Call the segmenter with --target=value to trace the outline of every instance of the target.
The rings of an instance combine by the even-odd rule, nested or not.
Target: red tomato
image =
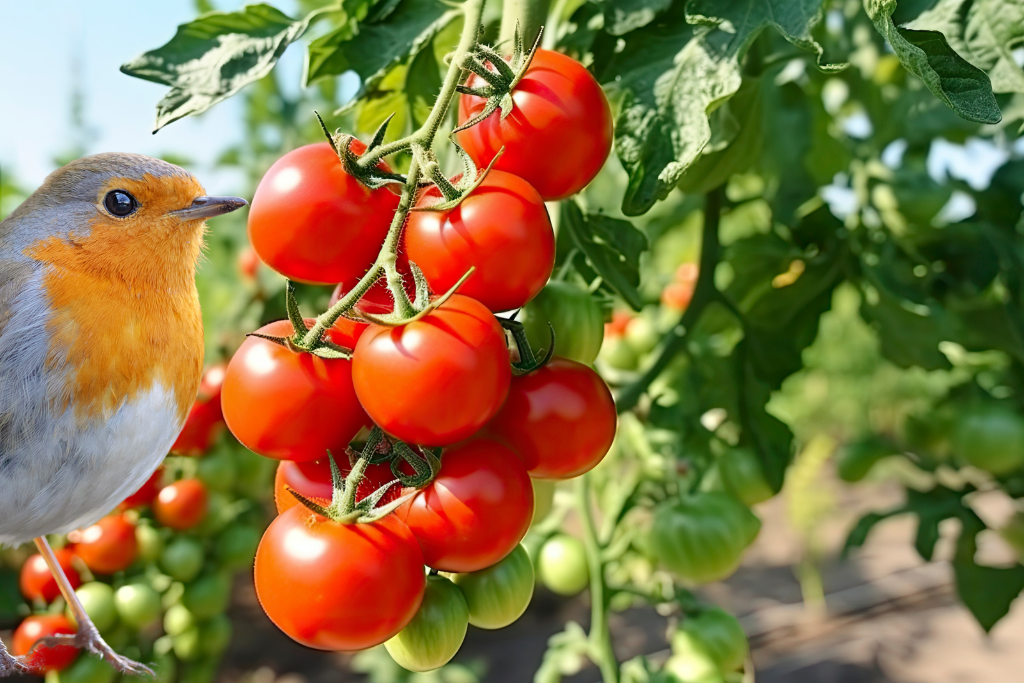
[[[206,487],[199,479],[183,479],[164,487],[160,490],[152,507],[155,518],[162,525],[175,530],[186,530],[197,526],[203,519],[207,513],[209,498]]]
[[[135,525],[128,521],[123,515],[113,514],[105,517],[83,530],[69,534],[69,540],[73,541],[72,550],[94,574],[104,575],[111,574],[127,569],[135,560],[138,550]]]
[[[395,328],[373,325],[360,337],[353,355],[352,375],[356,393],[370,418],[385,431],[400,440],[425,446],[446,446],[469,437],[495,415],[506,397],[511,373],[504,332],[489,310],[473,299],[456,294],[438,308],[417,321]]]
[[[680,311],[684,311],[688,307],[694,292],[694,286],[692,282],[687,282],[673,281],[664,288],[661,295],[661,303],[668,308]]]
[[[217,364],[206,370],[202,377],[197,398],[190,411],[183,428],[171,448],[173,454],[197,456],[205,453],[216,439],[223,428],[223,417],[221,401],[222,386],[225,378],[225,365]]]
[[[274,498],[276,507],[279,514],[300,503],[288,490],[290,489],[309,499],[325,505],[331,501],[333,492],[332,478],[329,462],[325,459],[320,461],[304,462],[281,461],[276,471],[275,478]],[[365,475],[357,490],[357,501],[371,494],[379,488],[395,480],[389,464],[370,464],[365,471]],[[401,485],[396,483],[386,493],[381,502],[387,502],[398,497],[401,492]],[[348,474],[351,469],[344,455],[336,461],[344,476]]]
[[[524,537],[532,520],[534,500],[532,483],[521,460],[511,450],[496,442],[484,439],[474,439],[446,450],[442,455],[442,467],[436,479],[400,508],[399,514],[409,527],[420,544],[426,564],[436,570],[456,572],[473,572],[492,566],[509,554]]]
[[[308,353],[297,353],[268,340],[250,336],[240,347],[229,364],[223,390],[224,417],[234,436],[249,449],[263,456],[285,460],[310,461],[325,458],[327,450],[342,455],[353,437],[369,421],[357,400],[352,380],[353,364],[347,360],[323,359]],[[278,321],[260,328],[259,334],[288,337],[293,331],[289,321]],[[328,339],[349,349],[355,345],[355,337],[336,328],[327,330]]]
[[[627,327],[629,323],[635,316],[627,311],[613,311],[611,322],[605,323],[604,332],[605,336],[611,338],[620,338],[624,336]]]
[[[504,145],[505,151],[493,168],[520,176],[533,186],[546,201],[561,199],[576,193],[588,184],[601,169],[610,152],[613,132],[611,110],[601,87],[587,69],[569,56],[539,48],[523,77],[512,92],[514,109],[503,121],[498,110],[478,124],[457,134],[457,140],[479,166],[486,166]],[[458,112],[460,124],[479,114],[487,102],[481,97],[462,95]],[[467,83],[472,87],[482,87],[486,82],[474,74]]]
[[[24,563],[21,568],[19,584],[22,593],[25,598],[31,601],[41,600],[48,604],[59,596],[60,592],[57,582],[41,554],[33,554]],[[65,547],[54,551],[59,564],[73,589],[77,589],[81,584],[81,577],[71,561],[75,556],[73,552]]]
[[[254,577],[257,595],[264,610],[274,624],[297,642],[312,648],[340,651],[362,650],[383,643],[407,625],[419,609],[425,587],[422,552],[408,527],[393,514],[373,523],[343,525],[315,514],[297,505],[275,518],[263,536],[256,554]]]
[[[164,471],[163,467],[161,464],[140,488],[134,493],[123,500],[118,509],[128,509],[150,504],[155,498],[159,490]]]
[[[15,656],[27,656],[24,661],[25,665],[39,672],[59,671],[71,665],[78,655],[78,649],[70,645],[59,645],[51,647],[41,646],[32,651],[33,645],[42,638],[62,634],[75,634],[76,630],[67,617],[62,614],[48,614],[27,617],[14,632],[11,651]]]
[[[237,263],[239,273],[244,279],[253,280],[257,277],[259,262],[259,258],[254,249],[250,246],[239,252]]]
[[[448,291],[473,265],[477,269],[458,290],[460,294],[476,299],[493,311],[508,311],[523,306],[541,290],[551,274],[555,257],[554,235],[546,208],[539,194],[527,182],[512,174],[492,170],[478,187],[456,207],[448,211],[418,211],[411,213],[405,231],[404,241],[408,259],[420,267],[434,291],[439,294]],[[433,187],[421,196],[417,206],[428,206],[441,200],[440,190]]]
[[[571,360],[556,358],[544,366],[528,374],[513,379],[506,404],[487,428],[487,432],[510,445],[523,459],[532,477],[543,479],[563,479],[575,477],[592,469],[607,453],[615,436],[617,419],[614,401],[608,387],[597,373],[589,367]]]
[[[257,188],[249,211],[248,232],[251,244],[264,263],[290,279],[313,283],[337,283],[362,275],[375,260],[400,198],[386,188],[370,190],[346,173],[341,162],[328,143],[324,142],[298,148],[281,157],[268,171]],[[354,140],[350,149],[358,155],[365,151],[365,145]]]

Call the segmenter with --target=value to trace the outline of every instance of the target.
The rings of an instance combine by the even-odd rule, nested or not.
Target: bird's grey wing
[[[35,273],[33,262],[20,256],[6,259],[0,257],[0,475],[5,468],[12,453],[25,438],[25,410],[41,406],[24,406],[27,384],[34,384],[32,377],[42,369],[27,365],[37,365],[36,353],[26,356],[23,352],[28,341],[22,336],[27,332],[25,320],[18,317],[33,315],[26,311],[19,311],[24,305],[28,289]],[[33,328],[37,326],[38,321],[28,322],[28,327]],[[5,251],[4,245],[0,243],[0,255]]]

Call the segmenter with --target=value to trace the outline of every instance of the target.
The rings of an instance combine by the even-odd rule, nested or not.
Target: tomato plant
[[[674,642],[680,638],[690,638],[701,646],[725,674],[742,668],[749,651],[749,645],[742,627],[735,617],[720,608],[710,608],[685,621],[673,639],[673,649],[684,650],[684,645]]]
[[[183,479],[170,484],[160,490],[153,505],[154,516],[163,525],[174,530],[186,530],[197,526],[207,514],[209,497],[205,485],[197,479]]]
[[[115,606],[114,592],[110,585],[96,580],[83,585],[76,590],[76,594],[86,613],[100,632],[106,632],[117,623],[118,616]],[[65,615],[71,624],[77,628],[77,622],[68,606],[65,610]]]
[[[264,263],[291,279],[308,282],[334,284],[362,274],[372,263],[386,232],[399,197],[384,188],[369,190],[348,174],[331,145],[322,142],[297,148],[283,156],[266,173],[256,190],[249,213],[248,234],[253,248]],[[352,141],[350,149],[358,155],[366,148],[358,140]]]
[[[106,575],[127,569],[136,559],[138,548],[135,525],[126,519],[124,515],[116,514],[104,517],[95,524],[88,527],[77,533],[73,540],[72,550],[94,574]]]
[[[475,300],[456,294],[423,318],[398,327],[372,326],[360,337],[353,354],[352,378],[359,401],[375,424],[396,438],[423,446],[445,446],[468,438],[492,418],[505,400],[511,375],[504,333],[489,311]]]
[[[425,563],[433,569],[452,572],[473,572],[497,563],[519,545],[531,522],[534,508],[533,489],[525,468],[515,453],[498,443],[485,439],[475,439],[444,450],[440,470],[436,478],[400,509],[399,515],[412,531],[421,547]]]
[[[554,237],[547,211],[541,198],[530,184],[517,176],[500,171],[491,171],[474,191],[453,209],[440,211],[428,209],[443,199],[440,190],[434,188],[422,194],[417,206],[425,210],[411,213],[404,235],[406,254],[421,269],[435,292],[443,293],[454,286],[471,267],[476,269],[459,289],[459,293],[477,300],[493,311],[506,311],[521,307],[541,291],[550,276],[555,257]]]
[[[1024,466],[1024,418],[1007,409],[989,407],[973,410],[962,415],[953,431],[953,451],[962,458],[966,463],[995,474],[1005,474]]]
[[[16,629],[13,637],[11,652],[17,656],[25,656],[25,665],[41,672],[59,671],[67,667],[74,661],[78,654],[78,649],[70,645],[41,646],[33,648],[38,641],[49,636],[76,633],[75,629],[65,616],[58,614],[29,616]]]
[[[240,442],[260,455],[282,460],[310,461],[326,458],[326,452],[343,453],[356,433],[368,422],[353,389],[353,363],[347,360],[319,358],[311,354],[295,352],[266,339],[250,335],[235,353],[227,369],[223,392],[224,417],[231,431]],[[280,321],[261,327],[259,335],[290,335],[293,329],[288,321]],[[355,345],[355,339],[333,329],[328,331],[328,337],[348,349]]]
[[[604,333],[604,317],[600,306],[585,289],[574,283],[556,280],[548,283],[540,293],[522,309],[519,319],[524,325],[529,342],[535,349],[550,349],[552,331],[554,334],[554,353],[558,356],[589,365],[594,363],[602,344]]]
[[[520,176],[531,184],[545,200],[563,199],[583,189],[600,170],[608,156],[612,143],[612,113],[603,91],[590,72],[571,57],[549,50],[539,49],[533,56],[530,66],[512,91],[512,116],[492,114],[479,124],[458,133],[459,142],[479,165],[488,165],[503,146],[504,152],[493,167]],[[463,123],[485,111],[486,100],[479,97],[463,94],[459,104],[459,122]],[[537,163],[537,155],[543,150],[557,150],[555,158],[547,163]],[[468,83],[470,87],[482,85],[484,80],[475,74]]]
[[[60,590],[42,555],[33,553],[23,564],[20,571],[19,584],[22,595],[27,599],[33,601],[41,601],[48,604],[60,595]],[[70,549],[62,548],[54,551],[59,564],[72,588],[77,588],[81,583],[81,578],[73,562],[75,555]]]
[[[571,596],[580,593],[589,585],[589,572],[585,548],[580,539],[564,534],[559,534],[547,540],[541,548],[537,566],[538,577],[549,590],[561,595]]]
[[[447,578],[440,576],[429,576],[419,610],[407,626],[384,644],[388,652],[401,666],[411,671],[422,672],[439,668],[452,659],[463,643],[468,627],[469,614],[465,599],[459,589]]]
[[[149,478],[140,487],[137,491],[123,500],[120,506],[124,509],[132,508],[150,504],[155,498],[158,492],[163,478],[164,470],[162,466],[157,468]]]
[[[414,617],[422,599],[425,585],[422,554],[415,538],[406,525],[393,514],[370,524],[345,525],[317,516],[300,505],[284,512],[271,523],[260,544],[255,561],[255,586],[261,605],[275,625],[299,643],[318,649],[349,651],[364,649],[385,642],[404,628]],[[300,583],[304,587],[300,592],[290,588]]]
[[[726,490],[748,506],[762,502],[772,497],[774,493],[765,478],[763,468],[757,455],[749,449],[743,448],[735,448],[728,451],[718,458],[717,463],[719,474]]]
[[[205,453],[216,439],[223,426],[223,416],[221,402],[221,393],[225,375],[225,365],[220,364],[209,367],[204,373],[199,387],[197,399],[190,410],[183,428],[171,448],[172,453],[184,455],[196,455]]]
[[[157,620],[161,614],[161,598],[159,593],[146,583],[139,582],[124,585],[118,588],[114,595],[114,602],[118,617],[127,625],[137,628],[144,628]]]
[[[483,629],[500,629],[513,623],[524,613],[532,598],[535,580],[533,566],[525,549],[520,545],[499,562],[480,571],[452,574],[451,578],[464,595],[468,607],[470,624]]]
[[[288,491],[295,491],[306,498],[317,501],[330,501],[333,493],[330,463],[325,459],[320,461],[302,462],[282,461],[277,467],[274,485],[274,501],[278,514],[298,504],[298,499]],[[396,480],[388,464],[372,464],[367,467],[364,479],[360,482],[357,493],[357,499],[361,499],[372,493],[381,487]],[[401,487],[395,484],[387,493],[384,500],[388,501],[398,497]],[[337,463],[343,474],[347,475],[352,467],[343,461]]]
[[[598,464],[610,447],[616,431],[616,414],[614,401],[606,384],[594,370],[577,362],[556,357],[544,367],[512,380],[504,407],[487,427],[488,433],[510,445],[524,461],[531,475],[540,478],[564,479],[581,475]]]

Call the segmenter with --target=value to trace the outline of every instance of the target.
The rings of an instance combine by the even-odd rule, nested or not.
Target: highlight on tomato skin
[[[274,519],[263,536],[255,557],[254,577],[257,596],[263,609],[274,624],[295,641],[315,649],[350,652],[369,648],[383,643],[398,633],[413,619],[422,601],[426,583],[422,552],[410,529],[393,513],[371,523],[341,524],[320,516],[302,506],[294,506]]]
[[[54,601],[60,594],[60,590],[56,580],[41,554],[36,553],[30,556],[22,565],[19,577],[19,587],[22,594],[28,601],[41,601],[48,604]],[[54,555],[73,589],[77,589],[82,583],[81,576],[74,564],[75,554],[68,548],[54,549]]]

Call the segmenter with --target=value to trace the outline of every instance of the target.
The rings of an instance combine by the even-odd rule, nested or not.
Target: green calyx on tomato
[[[602,309],[594,298],[585,288],[572,282],[562,281],[551,281],[521,310],[518,318],[523,325],[529,342],[534,349],[549,349],[551,344],[551,330],[554,330],[554,355],[589,365],[593,364],[601,348],[604,335],[604,317]]]
[[[558,534],[546,541],[540,550],[537,569],[540,580],[549,590],[563,596],[573,596],[584,590],[589,584],[590,579],[585,547],[582,541],[575,537],[564,534]]]
[[[468,629],[469,613],[465,598],[459,588],[447,578],[442,576],[429,576],[427,581],[423,599],[419,609],[408,625],[384,644],[387,651],[398,664],[412,672],[425,672],[439,668],[451,660],[461,647]]]
[[[706,583],[723,579],[732,574],[739,565],[743,552],[755,539],[760,529],[761,523],[757,516],[738,500],[725,493],[705,492],[663,502],[655,510],[648,541],[649,550],[661,565],[681,578],[692,583]]]
[[[505,627],[516,621],[525,611],[531,600],[534,588],[534,570],[527,551],[520,545],[495,565],[479,571],[453,574],[449,576],[464,594],[469,611],[469,623],[479,628],[491,630]]]

